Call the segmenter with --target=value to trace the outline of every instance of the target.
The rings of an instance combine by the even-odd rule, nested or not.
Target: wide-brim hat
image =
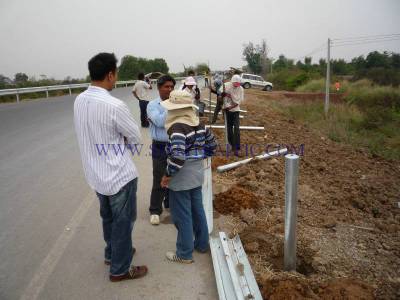
[[[198,108],[197,106],[193,104],[192,95],[189,93],[185,91],[179,90],[175,90],[170,93],[170,97],[166,100],[161,102],[161,105],[168,110],[173,110],[191,107],[195,109],[199,109]]]

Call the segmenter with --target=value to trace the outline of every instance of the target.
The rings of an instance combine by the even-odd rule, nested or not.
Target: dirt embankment
[[[398,205],[400,198],[400,163],[370,157],[367,152],[336,143],[321,135],[318,131],[278,113],[268,99],[272,95],[265,92],[246,90],[246,102],[242,107],[248,111],[247,117],[240,122],[244,125],[263,125],[266,131],[241,131],[242,144],[258,144],[257,152],[262,152],[266,145],[293,145],[290,151],[304,151],[300,162],[298,208],[297,245],[298,263],[297,272],[290,273],[282,271],[284,227],[284,158],[280,157],[269,160],[254,162],[225,173],[214,173],[215,208],[219,213],[231,216],[226,227],[232,233],[239,233],[248,254],[259,285],[265,299],[400,299],[400,209]],[[243,158],[247,149],[243,145],[240,158],[222,155],[222,150],[213,160],[213,167]],[[218,140],[223,141],[222,131],[215,130]],[[291,102],[285,96],[276,94],[277,99]]]

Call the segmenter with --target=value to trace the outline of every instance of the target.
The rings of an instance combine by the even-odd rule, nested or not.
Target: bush
[[[307,82],[310,78],[309,74],[305,72],[303,72],[299,74],[292,77],[289,77],[286,82],[286,84],[288,88],[288,90],[294,90],[299,86]]]
[[[287,90],[291,91],[295,90],[299,86],[304,84],[311,79],[319,78],[319,73],[308,72],[299,70],[283,70],[268,76],[268,81],[273,82],[275,90]]]
[[[399,121],[400,111],[400,89],[391,87],[361,87],[353,87],[345,97],[345,100],[350,104],[355,104],[364,114],[364,120],[361,126],[367,129],[377,128],[385,125],[388,123],[395,121]]]
[[[325,90],[325,79],[321,79],[323,78],[320,79],[312,80],[296,88],[296,91],[301,92],[324,92]]]
[[[363,79],[355,82],[350,82],[347,80],[339,80],[340,84],[340,88],[339,93],[345,93],[353,89],[369,88],[373,86],[373,82],[367,79]],[[311,80],[304,84],[296,88],[296,91],[301,92],[312,92],[325,93],[325,78],[320,78],[322,79],[317,79]],[[332,81],[330,88],[331,93],[337,92],[335,88],[335,80]]]

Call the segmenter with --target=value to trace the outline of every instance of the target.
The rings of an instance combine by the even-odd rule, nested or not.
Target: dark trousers
[[[217,99],[217,103],[215,108],[213,117],[212,122],[214,124],[218,118],[218,115],[219,113],[222,109],[223,103],[222,99]]]
[[[239,115],[239,111],[235,112],[226,111],[227,121],[227,125],[228,141],[230,145],[231,145],[233,150],[240,150],[240,131],[239,127],[240,127]]]
[[[130,267],[132,259],[132,239],[131,235],[134,223],[137,216],[137,200],[136,196],[138,179],[135,178],[124,186],[121,189],[117,194],[108,196],[97,193],[100,203],[100,214],[102,218],[103,232],[104,239],[106,243],[105,252],[105,260],[111,261],[110,274],[113,275],[121,275],[127,273]]]
[[[149,102],[144,100],[139,100],[140,111],[141,125],[143,127],[149,127],[149,122],[147,116],[147,106]]]
[[[166,171],[167,163],[167,157],[165,149],[167,143],[163,142],[159,142],[153,141],[152,146],[152,154],[153,176],[153,183],[150,200],[150,205],[149,210],[151,215],[155,214],[157,215],[161,215],[163,210],[162,204],[164,201],[164,207],[169,209],[168,188],[161,188],[161,180]]]

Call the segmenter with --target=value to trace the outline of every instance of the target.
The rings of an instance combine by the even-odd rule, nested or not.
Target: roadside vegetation
[[[331,79],[330,93],[340,94],[341,102],[331,103],[329,114],[325,117],[323,99],[317,103],[310,101],[303,103],[292,101],[289,105],[277,102],[280,109],[284,110],[292,119],[299,119],[309,126],[322,131],[332,140],[346,143],[358,148],[367,148],[371,154],[400,161],[400,54],[395,53],[372,51],[366,57],[358,56],[348,62],[343,59],[331,59]],[[282,55],[275,61],[268,56],[268,48],[264,40],[260,45],[254,45],[250,42],[244,45],[243,58],[247,63],[246,70],[262,76],[274,84],[274,90],[293,91],[303,93],[325,93],[325,77],[327,65],[325,59],[320,59],[318,63],[313,63],[311,57],[305,57],[303,61],[295,61]],[[304,95],[301,99],[307,99]],[[337,89],[336,84],[341,86]]]
[[[288,114],[291,118],[301,120],[311,127],[321,131],[334,141],[347,143],[357,148],[367,148],[371,154],[393,160],[400,160],[400,87],[380,86],[373,85],[368,81],[364,80],[347,84],[343,97],[343,101],[339,103],[331,103],[328,115],[325,117],[324,110],[324,106],[323,102],[293,103],[286,105],[279,104],[279,108]],[[312,81],[308,84],[313,86]]]

